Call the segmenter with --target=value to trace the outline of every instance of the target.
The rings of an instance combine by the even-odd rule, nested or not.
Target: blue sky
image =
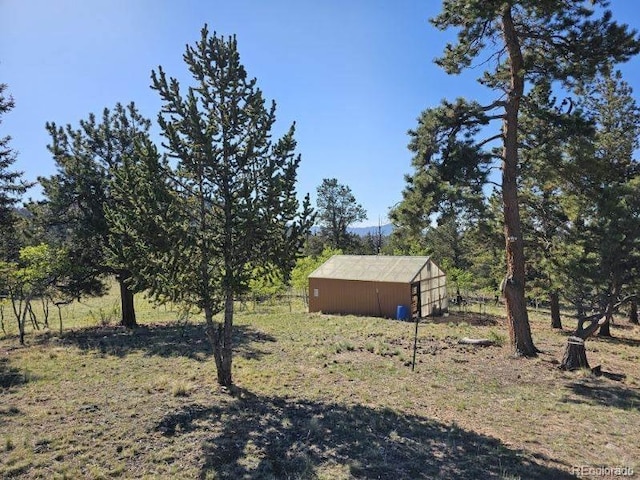
[[[440,54],[450,35],[434,29],[427,20],[439,12],[441,2],[434,0],[269,0],[180,0],[0,0],[0,83],[7,83],[17,106],[1,120],[0,135],[12,135],[12,145],[19,153],[16,166],[30,180],[55,173],[55,164],[46,148],[49,138],[44,126],[47,121],[77,124],[78,120],[112,105],[134,101],[143,115],[155,120],[160,107],[159,95],[149,88],[151,70],[160,65],[185,86],[190,82],[182,56],[185,46],[198,40],[204,22],[221,35],[237,34],[242,63],[269,100],[274,99],[278,105],[276,133],[281,134],[296,120],[298,149],[302,156],[297,191],[313,195],[323,178],[334,177],[350,188],[369,214],[365,226],[385,222],[388,209],[401,199],[405,173],[411,172],[407,130],[413,128],[421,111],[438,103],[443,98],[487,96],[474,81],[479,69],[457,77],[448,76],[431,61]],[[611,5],[615,18],[640,28],[640,4],[635,0],[614,0]],[[640,93],[640,61],[636,59],[623,68],[627,81]],[[29,195],[39,197],[36,188]]]

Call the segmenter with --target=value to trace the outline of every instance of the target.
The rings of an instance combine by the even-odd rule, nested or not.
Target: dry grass
[[[146,324],[133,332],[103,323],[78,306],[64,323],[76,326],[61,337],[54,331],[28,335],[28,346],[19,347],[14,336],[0,340],[0,478],[357,478],[544,479],[571,478],[571,466],[626,466],[640,472],[640,371],[640,328],[620,324],[613,327],[614,339],[592,339],[586,344],[591,365],[602,365],[603,375],[598,378],[586,372],[564,373],[557,368],[569,330],[557,333],[549,328],[547,319],[531,315],[534,338],[542,353],[535,359],[512,359],[502,318],[486,315],[451,316],[420,324],[416,369],[412,373],[413,324],[372,318],[328,316],[302,313],[301,306],[265,306],[236,313],[234,376],[237,388],[230,392],[220,391],[215,382],[214,363],[199,322],[170,322],[176,312],[152,309],[139,302],[139,318]],[[458,345],[458,337],[490,337],[505,345],[493,347]]]

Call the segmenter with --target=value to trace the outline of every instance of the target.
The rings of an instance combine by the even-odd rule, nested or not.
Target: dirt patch
[[[467,313],[459,313],[453,312],[446,316],[429,317],[423,320],[423,323],[444,324],[452,324],[457,325],[462,324],[466,324],[474,326],[490,326],[503,325],[505,322],[505,318],[490,314],[482,314],[469,312]]]

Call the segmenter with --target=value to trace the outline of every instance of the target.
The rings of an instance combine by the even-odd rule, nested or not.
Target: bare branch
[[[487,144],[491,142],[502,138],[502,133],[500,133],[486,139],[477,144],[476,146],[480,148]]]
[[[486,106],[481,107],[482,112],[483,111],[489,111],[498,108],[505,108],[507,103],[503,100],[497,100]],[[498,118],[502,118],[502,115],[497,117]]]

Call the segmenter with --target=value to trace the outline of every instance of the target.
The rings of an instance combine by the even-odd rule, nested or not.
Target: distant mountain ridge
[[[380,230],[381,236],[387,236],[391,234],[393,230],[393,225],[389,223],[390,224],[381,225],[380,227],[376,226],[358,227],[350,227],[346,230],[350,233],[355,234],[361,237],[366,236],[370,234],[376,236]],[[316,234],[319,232],[320,228],[314,225],[311,229],[311,233]]]
[[[386,224],[379,226],[355,227],[351,227],[347,229],[349,233],[355,234],[359,236],[376,235],[380,232],[383,236],[387,236],[391,234],[393,230],[393,224]]]

